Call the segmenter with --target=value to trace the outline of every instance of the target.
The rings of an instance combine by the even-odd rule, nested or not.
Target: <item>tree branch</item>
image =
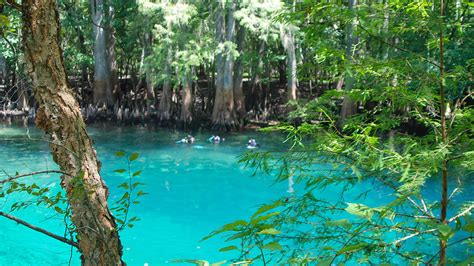
[[[0,211],[0,216],[7,218],[27,227],[31,229],[46,235],[62,242],[75,247],[78,248],[78,243],[63,237],[50,232],[44,229],[35,226],[25,221],[11,215],[4,212]]]
[[[42,171],[39,171],[25,174],[13,176],[3,180],[0,180],[0,184],[3,184],[20,178],[30,176],[42,174],[52,173],[56,173],[69,176],[72,177],[71,175],[65,172],[58,170],[46,170]]]
[[[7,1],[5,2],[13,8],[21,12],[22,12],[22,6],[15,1],[16,0],[5,0]]]
[[[448,222],[449,223],[466,214],[471,211],[474,207],[474,204],[472,204],[472,205],[467,208],[467,209],[455,216],[449,219]]]

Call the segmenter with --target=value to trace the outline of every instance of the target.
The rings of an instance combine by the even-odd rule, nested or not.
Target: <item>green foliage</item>
[[[458,249],[466,249],[466,253],[449,259],[451,263],[460,262],[472,251],[472,217],[473,203],[462,197],[463,186],[472,180],[474,140],[473,121],[474,115],[472,87],[473,30],[472,7],[463,2],[459,8],[452,2],[448,3],[446,15],[441,23],[438,4],[427,1],[402,1],[363,2],[351,9],[337,1],[306,1],[298,1],[293,9],[283,13],[279,19],[297,25],[303,34],[308,60],[302,67],[302,75],[312,75],[320,70],[328,73],[323,82],[334,89],[324,91],[320,97],[311,101],[294,103],[295,111],[289,116],[296,123],[276,125],[263,131],[280,131],[286,133],[287,152],[250,151],[241,156],[240,161],[257,172],[271,174],[279,181],[285,181],[290,177],[300,184],[303,191],[288,198],[283,198],[277,212],[260,222],[253,215],[250,221],[231,223],[214,232],[210,236],[225,233],[229,235],[228,240],[239,239],[243,244],[238,258],[244,258],[245,251],[260,250],[268,243],[278,243],[285,248],[279,252],[276,244],[269,245],[276,250],[258,258],[264,261],[292,262],[311,261],[324,265],[343,263],[394,264],[422,263],[429,264],[437,260],[438,250],[426,248],[426,244],[448,241],[448,245],[459,245]],[[425,184],[439,181],[443,167],[447,164],[449,188],[449,215],[444,221],[438,214],[441,209],[440,194],[433,198],[432,191],[426,191]],[[356,102],[357,112],[346,120],[341,120],[341,99],[344,95]],[[353,79],[354,83],[350,90],[338,91],[335,85],[342,77]],[[440,29],[444,32],[444,76],[440,78]],[[368,199],[377,196],[378,190],[388,193],[379,206],[370,206]],[[358,43],[348,51],[347,41],[349,34],[357,37]],[[441,117],[446,117],[447,137],[444,141]],[[442,98],[445,102],[446,112],[441,115]]]
[[[111,209],[114,213],[114,215],[118,224],[118,230],[122,230],[127,227],[133,228],[135,222],[140,221],[140,218],[137,216],[128,217],[130,216],[130,209],[132,206],[140,203],[139,199],[143,196],[148,195],[144,191],[139,189],[145,184],[136,180],[142,172],[142,170],[133,170],[133,165],[131,164],[139,158],[139,153],[134,152],[130,154],[124,151],[119,151],[115,152],[115,157],[121,158],[125,157],[127,161],[127,169],[118,169],[114,170],[115,173],[127,175],[126,180],[117,187],[125,191],[123,195],[116,201]]]

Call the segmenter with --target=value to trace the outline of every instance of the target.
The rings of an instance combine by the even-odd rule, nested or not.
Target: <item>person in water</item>
[[[248,145],[247,148],[255,148],[260,145],[256,142],[256,141],[255,139],[251,139],[248,141]]]
[[[212,135],[208,140],[210,142],[216,144],[218,144],[226,140],[224,139],[226,138],[222,138],[219,136]]]
[[[192,135],[188,135],[188,136],[176,142],[178,144],[190,144],[194,143],[195,139]]]

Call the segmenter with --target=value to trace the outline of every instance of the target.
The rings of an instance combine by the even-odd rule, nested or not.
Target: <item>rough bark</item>
[[[113,106],[114,102],[112,93],[111,74],[109,62],[109,53],[107,50],[107,36],[105,18],[105,5],[103,0],[91,0],[91,11],[93,31],[94,47],[93,51],[94,59],[94,78],[93,99],[95,106],[100,106],[104,105],[109,106]]]
[[[212,117],[212,122],[215,128],[219,130],[234,130],[238,127],[238,123],[235,112],[233,94],[233,60],[232,55],[228,48],[223,51],[218,52],[216,59],[216,92]],[[218,43],[222,45],[226,41],[228,42],[233,40],[235,29],[235,19],[233,13],[235,9],[235,1],[231,1],[227,21],[227,32],[225,28],[225,22],[224,9],[221,3],[219,3],[216,24],[216,38]]]
[[[239,26],[239,31],[238,29],[236,44],[237,42],[237,48],[239,53],[239,57],[235,61],[234,67],[233,88],[233,94],[236,112],[238,118],[241,122],[244,119],[246,115],[245,100],[243,92],[243,53],[245,37],[246,32],[244,26]]]
[[[357,104],[349,95],[345,94],[342,105],[339,124],[342,126],[347,118],[353,115],[357,112]],[[356,19],[354,19],[353,22],[348,24],[346,31],[346,57],[351,63],[353,60],[353,53],[354,53],[353,49],[357,42],[357,38],[358,37],[354,36],[353,29],[356,23]],[[345,76],[344,80],[345,84],[344,90],[347,92],[353,89],[354,83],[354,77],[349,74]],[[353,10],[357,4],[357,0],[349,0],[349,7],[348,5],[349,10]]]
[[[78,103],[74,98],[71,90],[67,82],[59,39],[60,35],[59,16],[55,0],[23,0],[24,39],[25,57],[27,64],[27,71],[32,79],[33,91],[39,107],[36,118],[36,124],[50,136],[50,146],[54,160],[67,175],[61,176],[61,185],[65,191],[72,211],[71,221],[76,225],[78,247],[83,265],[123,265],[122,257],[122,248],[115,221],[108,208],[107,198],[108,190],[99,173],[100,167],[92,142],[87,133]]]
[[[285,29],[283,25],[280,26],[280,37],[284,48],[287,54],[287,100],[297,100],[297,63],[294,32],[295,31],[290,28]]]

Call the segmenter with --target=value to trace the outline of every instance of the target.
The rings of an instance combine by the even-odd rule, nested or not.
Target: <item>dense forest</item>
[[[77,248],[83,265],[124,265],[119,230],[128,220],[117,220],[108,206],[108,189],[101,177],[101,166],[86,127],[94,122],[111,122],[117,125],[151,125],[188,130],[207,129],[224,132],[234,132],[258,126],[265,134],[284,133],[284,149],[253,149],[240,155],[240,163],[254,170],[254,175],[274,175],[277,181],[295,183],[302,191],[264,205],[251,215],[217,228],[204,239],[225,235],[229,241],[240,242],[220,249],[224,252],[234,252],[232,263],[263,265],[306,265],[316,262],[320,265],[358,264],[373,265],[448,265],[473,263],[474,228],[472,187],[474,166],[474,3],[468,0],[365,0],[329,1],[233,0],[220,1],[76,0],[0,0],[0,90],[1,116],[10,121],[17,117],[35,119],[36,126],[48,134],[53,159],[59,166],[64,197],[74,229],[59,240]],[[8,193],[31,190],[10,182],[24,176],[17,173],[0,182]],[[389,192],[379,206],[368,206],[364,202],[382,188]],[[130,164],[140,156],[119,151],[115,155],[128,158],[130,180],[142,172],[131,173]],[[130,182],[123,207],[118,210],[127,214],[134,185]],[[19,222],[18,218],[1,211],[2,216]],[[199,265],[210,265],[206,260],[189,260]],[[57,202],[44,204],[54,208]]]

